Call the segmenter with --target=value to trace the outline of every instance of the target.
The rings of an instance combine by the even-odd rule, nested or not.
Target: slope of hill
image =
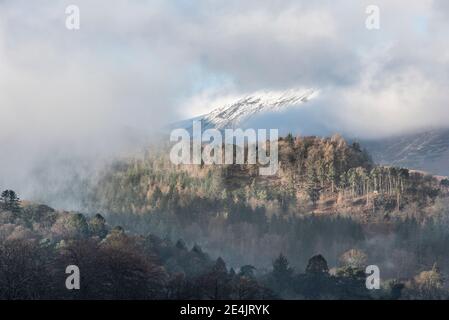
[[[383,139],[370,141],[364,141],[363,144],[372,155],[376,163],[405,167],[413,169],[421,170],[438,175],[449,176],[449,130],[439,129],[441,130],[435,130]]]
[[[289,137],[279,139],[279,153],[280,169],[275,176],[259,176],[258,165],[174,165],[167,159],[168,151],[153,152],[145,158],[131,160],[116,164],[107,170],[100,179],[89,202],[94,210],[119,213],[130,212],[141,214],[154,211],[177,212],[192,210],[197,213],[201,212],[222,211],[231,204],[265,207],[277,213],[296,214],[318,213],[329,214],[347,212],[356,217],[375,219],[380,218],[375,212],[385,213],[401,209],[411,203],[424,207],[429,206],[441,190],[440,181],[434,177],[400,168],[376,166],[357,143],[349,144],[340,136],[336,135],[330,138],[310,137]],[[347,206],[339,206],[347,202]]]

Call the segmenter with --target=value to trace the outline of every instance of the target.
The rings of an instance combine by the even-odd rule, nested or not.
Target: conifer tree
[[[15,191],[11,190],[6,190],[1,193],[0,200],[1,207],[3,210],[10,211],[16,213],[20,211],[20,200],[18,196]]]

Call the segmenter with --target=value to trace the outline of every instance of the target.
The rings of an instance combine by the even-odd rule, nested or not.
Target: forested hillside
[[[401,168],[376,166],[358,143],[350,144],[337,135],[330,138],[310,137],[294,137],[290,135],[279,140],[280,169],[276,176],[259,176],[257,165],[174,165],[169,161],[166,149],[137,158],[116,162],[104,171],[86,203],[91,212],[99,212],[108,216],[110,221],[138,234],[152,233],[172,239],[182,237],[188,244],[201,243],[212,255],[224,257],[231,266],[239,266],[243,262],[268,269],[273,259],[282,252],[289,257],[291,264],[300,269],[305,268],[310,257],[318,253],[323,254],[331,265],[337,265],[341,254],[352,249],[368,250],[374,262],[381,264],[386,275],[402,273],[405,278],[411,276],[419,270],[432,267],[435,262],[441,262],[442,269],[448,265],[443,244],[448,234],[446,228],[447,180]]]
[[[388,213],[399,212],[411,204],[424,208],[432,204],[438,196],[446,194],[449,180],[441,180],[432,176],[402,168],[376,166],[358,143],[348,144],[344,139],[337,135],[331,138],[306,137],[301,139],[290,135],[279,140],[279,153],[280,169],[275,176],[264,176],[258,175],[257,165],[174,165],[168,160],[168,150],[148,153],[142,158],[116,162],[106,170],[87,201],[87,205],[94,210],[103,212],[144,214],[159,211],[175,213],[188,207],[197,211],[218,210],[225,214],[229,205],[247,205],[253,208],[262,207],[273,213],[295,215],[315,213],[352,213],[354,217],[375,219]]]

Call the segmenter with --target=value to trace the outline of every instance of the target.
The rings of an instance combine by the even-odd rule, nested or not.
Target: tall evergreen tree
[[[1,209],[9,211],[14,212],[16,213],[20,211],[20,200],[18,196],[15,191],[11,190],[6,190],[1,193],[0,199]]]

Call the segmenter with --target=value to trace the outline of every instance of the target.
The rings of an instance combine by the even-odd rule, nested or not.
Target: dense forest
[[[130,159],[115,161],[105,168],[98,180],[92,181],[84,201],[87,214],[57,211],[47,206],[21,201],[13,190],[6,190],[1,195],[0,226],[0,298],[51,298],[224,299],[407,299],[446,298],[449,293],[444,281],[449,270],[447,250],[449,243],[449,180],[402,168],[376,166],[358,143],[348,143],[338,135],[329,138],[309,137],[295,137],[289,135],[279,140],[280,171],[274,176],[259,176],[257,165],[172,165],[165,148]],[[81,270],[83,290],[69,292],[65,287],[65,265],[76,264]],[[366,265],[378,265],[381,272],[381,290],[366,290]]]
[[[56,211],[48,206],[20,203],[14,192],[8,190],[6,198],[2,196],[0,239],[0,299],[280,299],[284,298],[307,299],[395,299],[446,298],[448,293],[444,288],[443,277],[437,265],[407,280],[391,279],[383,282],[381,290],[370,291],[365,288],[365,268],[367,257],[364,251],[353,249],[343,253],[337,266],[331,269],[323,255],[314,255],[309,259],[304,270],[297,270],[290,265],[288,258],[281,253],[274,258],[269,270],[259,270],[256,266],[245,264],[236,269],[228,266],[221,257],[214,259],[198,245],[189,246],[181,239],[174,241],[151,234],[145,236],[129,234],[120,226],[111,227],[100,213],[90,217],[77,213]],[[75,264],[81,271],[81,290],[66,290],[66,266]]]

